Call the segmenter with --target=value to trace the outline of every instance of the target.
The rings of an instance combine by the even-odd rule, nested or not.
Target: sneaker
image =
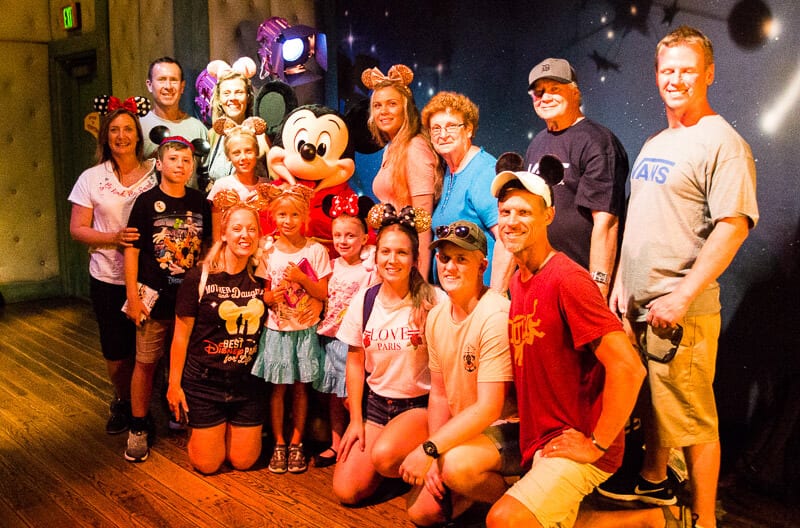
[[[303,443],[299,444],[294,444],[289,446],[288,465],[288,471],[292,473],[300,473],[304,472],[308,469],[306,458],[303,451]]]
[[[670,480],[668,479],[658,483],[651,483],[638,475],[634,478],[611,478],[597,487],[598,491],[601,495],[612,499],[624,501],[639,501],[650,504],[664,506],[676,504],[677,498],[674,493]]]
[[[287,460],[287,446],[283,444],[281,445],[275,445],[273,453],[268,466],[268,470],[272,473],[281,474],[286,472],[288,467]]]
[[[110,403],[110,416],[106,425],[106,430],[107,434],[112,435],[120,434],[129,430],[129,425],[131,413],[130,401],[121,400],[117,398]]]
[[[127,447],[124,453],[124,458],[130,462],[143,462],[148,458],[149,454],[148,434],[147,430],[137,431],[130,430],[128,438]]]

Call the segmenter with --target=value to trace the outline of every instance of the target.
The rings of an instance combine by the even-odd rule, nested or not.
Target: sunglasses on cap
[[[435,228],[435,233],[438,239],[445,239],[452,235],[458,238],[460,238],[476,246],[480,246],[480,241],[475,236],[471,234],[469,226],[464,225],[449,224],[451,225],[442,225]]]

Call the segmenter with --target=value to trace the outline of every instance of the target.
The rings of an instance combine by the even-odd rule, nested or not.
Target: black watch
[[[431,441],[427,441],[422,444],[422,446],[424,453],[434,459],[438,459],[440,455],[437,446]]]

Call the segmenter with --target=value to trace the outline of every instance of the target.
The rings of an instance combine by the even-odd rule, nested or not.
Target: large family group
[[[303,442],[312,388],[329,399],[331,446],[313,457],[315,467],[334,465],[333,494],[343,504],[357,505],[374,495],[385,477],[406,481],[408,514],[417,526],[450,523],[475,502],[490,503],[486,526],[593,526],[714,527],[720,447],[713,383],[720,323],[719,278],[758,219],[754,161],[749,146],[709,104],[707,92],[715,77],[712,44],[700,31],[683,25],[663,38],[656,47],[656,83],[666,111],[667,127],[648,138],[630,170],[624,147],[611,131],[582,115],[580,90],[573,67],[563,59],[545,59],[531,70],[527,84],[534,110],[546,125],[522,157],[509,152],[497,159],[472,142],[478,127],[478,107],[461,93],[439,92],[419,112],[409,87],[414,73],[404,65],[364,71],[362,81],[371,92],[368,128],[385,153],[372,187],[379,204],[340,185],[352,174],[353,160],[338,160],[347,146],[347,126],[338,114],[310,105],[288,115],[275,146],[264,135],[267,125],[253,114],[253,92],[247,71],[217,70],[212,132],[177,107],[185,83],[180,65],[168,56],[152,62],[146,83],[154,105],[102,98],[97,165],[83,172],[71,192],[71,236],[90,247],[91,296],[100,330],[101,347],[115,391],[107,433],[129,433],[124,459],[140,463],[148,458],[155,428],[149,410],[160,359],[168,352],[167,401],[175,427],[189,428],[188,457],[195,470],[210,475],[226,464],[238,470],[250,469],[261,455],[263,423],[268,421],[274,443],[267,469],[274,473],[301,473],[310,465]],[[612,477],[623,461],[625,426],[639,397],[644,404],[646,452],[642,468],[630,478]],[[677,449],[686,456],[691,503],[678,504],[667,469],[670,452]],[[579,508],[585,496],[596,489],[609,498],[648,503],[646,508],[601,511]],[[198,179],[198,137],[211,143],[203,159],[209,173]],[[307,178],[305,166],[332,176]],[[322,187],[336,188],[321,200]]]

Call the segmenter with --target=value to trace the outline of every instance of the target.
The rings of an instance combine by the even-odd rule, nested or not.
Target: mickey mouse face
[[[291,115],[283,128],[282,139],[286,153],[285,164],[290,173],[298,178],[308,180],[321,181],[331,177],[336,177],[340,169],[338,162],[345,150],[348,142],[348,130],[343,120],[337,114],[327,114],[317,117],[311,110],[301,109]]]

